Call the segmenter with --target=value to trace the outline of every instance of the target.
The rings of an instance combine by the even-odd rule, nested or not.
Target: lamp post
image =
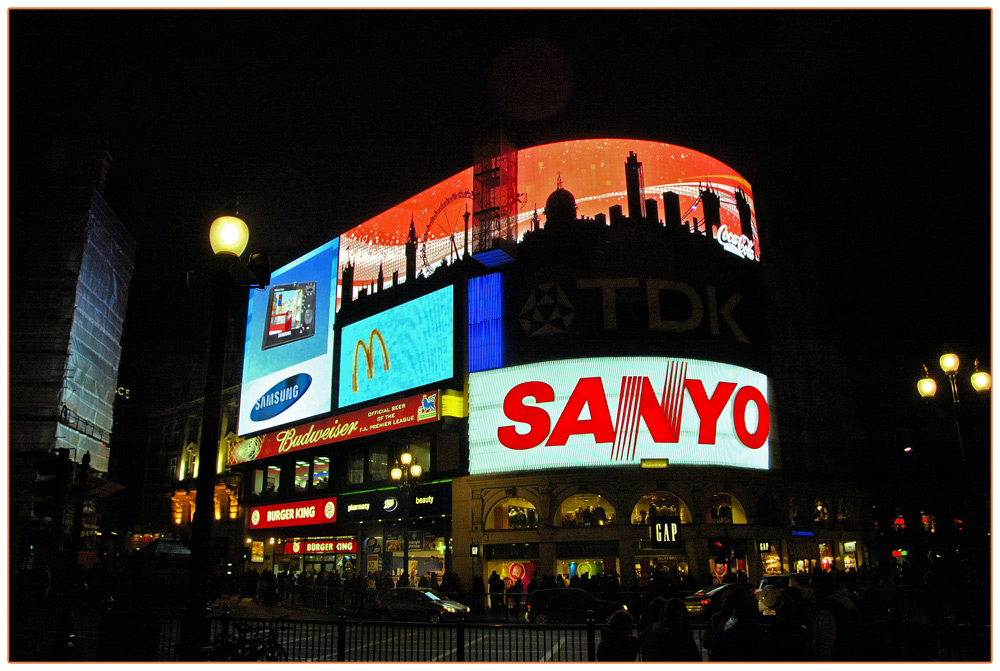
[[[183,660],[197,660],[199,648],[209,643],[210,635],[207,618],[212,570],[212,529],[219,448],[221,404],[224,376],[226,333],[230,301],[237,287],[264,287],[270,282],[269,263],[265,254],[252,254],[247,267],[239,260],[248,243],[249,231],[244,221],[234,216],[223,216],[213,220],[208,237],[214,254],[209,282],[214,289],[206,373],[202,426],[199,445],[195,505],[191,531],[191,560],[189,568],[189,594],[179,642],[179,654]]]
[[[413,483],[419,479],[422,473],[422,467],[416,462],[416,458],[408,452],[404,452],[399,457],[395,465],[390,472],[391,479],[397,483],[402,494],[403,502],[402,516],[403,530],[403,575],[407,581],[405,586],[409,586],[408,547],[408,530],[410,491]]]
[[[969,504],[971,481],[962,436],[958,412],[960,402],[958,384],[958,371],[960,367],[960,359],[956,354],[948,352],[939,357],[939,365],[948,378],[952,396],[952,414],[956,429],[956,433],[962,461],[963,477],[965,484],[963,488],[963,497],[967,509],[965,514],[970,515],[975,512]],[[973,373],[970,378],[971,385],[976,392],[983,393],[989,390],[991,386],[991,377],[989,373],[979,370],[979,361],[975,360]],[[937,382],[931,377],[928,367],[924,365],[924,376],[918,381],[917,386],[918,393],[924,398],[928,400],[935,396],[937,389]]]

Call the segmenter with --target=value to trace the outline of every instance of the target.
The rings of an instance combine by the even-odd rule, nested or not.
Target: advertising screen
[[[624,357],[561,360],[479,372],[470,374],[469,451],[470,474],[490,474],[550,468],[641,465],[643,459],[666,460],[672,465],[709,465],[769,469],[770,416],[767,399],[767,378],[763,374],[741,367],[702,360],[652,357]]]
[[[272,273],[269,289],[252,292],[248,306],[238,434],[247,435],[330,412],[332,408],[334,322],[339,241],[335,239]]]
[[[345,407],[450,378],[454,375],[454,289],[449,286],[346,326],[342,328],[339,374],[339,407]]]
[[[632,151],[642,165],[643,197],[658,200],[662,219],[663,193],[675,193],[683,222],[705,222],[704,191],[709,190],[719,198],[720,230],[711,232],[719,246],[738,257],[759,261],[761,252],[751,185],[728,165],[699,151],[661,142],[616,138],[569,140],[517,150],[517,212],[512,223],[512,236],[518,241],[530,228],[537,208],[541,227],[546,227],[542,207],[559,182],[575,197],[578,217],[607,216],[611,207],[619,204],[628,212],[625,162]],[[417,272],[426,274],[445,261],[452,261],[477,247],[479,231],[465,219],[473,210],[474,168],[467,168],[344,233],[341,246],[350,249],[350,257],[342,254],[341,263],[354,265],[353,286],[341,288],[352,295],[376,282],[381,270],[386,287],[396,271],[404,282],[412,279],[405,276],[405,245],[412,224],[417,240]],[[747,204],[741,217],[740,198]]]

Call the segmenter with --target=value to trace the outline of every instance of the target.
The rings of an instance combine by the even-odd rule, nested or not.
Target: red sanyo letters
[[[730,405],[737,439],[750,450],[760,448],[767,440],[770,422],[768,405],[762,392],[751,385],[738,388],[735,382],[719,382],[710,396],[699,379],[685,379],[683,371],[677,376],[668,371],[661,402],[657,397],[648,378],[636,376],[623,377],[615,422],[612,418],[602,380],[598,377],[580,378],[553,427],[549,413],[537,404],[551,403],[556,399],[553,387],[542,381],[529,381],[514,386],[505,396],[503,406],[504,415],[514,423],[528,425],[527,433],[519,433],[516,425],[500,426],[496,432],[500,443],[509,449],[520,450],[533,448],[543,443],[547,446],[564,446],[572,435],[592,434],[596,443],[612,443],[619,444],[624,433],[634,434],[641,419],[655,443],[678,443],[680,435],[680,423],[685,398],[690,398],[699,419],[698,444],[715,444],[718,419]],[[749,403],[755,403],[758,419],[756,428],[752,431],[747,427],[746,412]],[[589,407],[589,419],[580,419],[585,405]],[[529,405],[525,402],[528,397],[533,398],[536,405]]]

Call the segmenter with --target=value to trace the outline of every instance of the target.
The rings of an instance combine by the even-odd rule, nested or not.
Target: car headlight
[[[453,606],[445,604],[441,606],[443,607],[443,609],[451,613],[455,613],[457,609]]]

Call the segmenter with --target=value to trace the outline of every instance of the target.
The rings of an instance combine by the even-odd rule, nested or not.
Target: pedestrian
[[[484,611],[486,600],[486,587],[480,574],[473,577],[472,584],[472,611],[478,613]]]
[[[488,584],[491,609],[494,614],[498,614],[505,609],[504,597],[505,587],[503,579],[498,575],[496,571],[492,571],[491,575],[488,580]]]
[[[811,657],[809,617],[801,591],[795,587],[789,585],[782,593],[776,608],[776,614],[769,630],[774,639],[774,660],[790,662],[795,661],[809,661]]]
[[[854,602],[845,590],[835,590],[831,576],[824,573],[818,573],[812,577],[811,584],[816,604],[816,611],[812,625],[812,660],[817,661],[849,661],[856,660],[861,634],[858,612]]]
[[[612,615],[608,622],[607,629],[602,631],[601,640],[596,650],[596,660],[602,662],[613,662],[618,661],[631,662],[636,661],[640,647],[640,643],[637,637],[632,634],[634,622],[632,617],[627,611],[619,610]]]
[[[644,649],[644,661],[679,661],[684,662],[701,661],[702,657],[691,630],[686,605],[681,599],[671,598],[665,601],[662,608],[663,616],[658,622],[654,622],[647,634],[646,645]]]
[[[752,589],[739,589],[733,592],[732,598],[734,611],[732,617],[726,622],[723,632],[724,657],[719,661],[764,661],[770,659],[772,651],[771,637],[758,622],[760,616],[756,598]]]
[[[709,652],[709,661],[720,661],[726,659],[725,644],[723,635],[725,626],[735,611],[732,593],[728,592],[723,595],[720,610],[710,616],[702,644]]]

